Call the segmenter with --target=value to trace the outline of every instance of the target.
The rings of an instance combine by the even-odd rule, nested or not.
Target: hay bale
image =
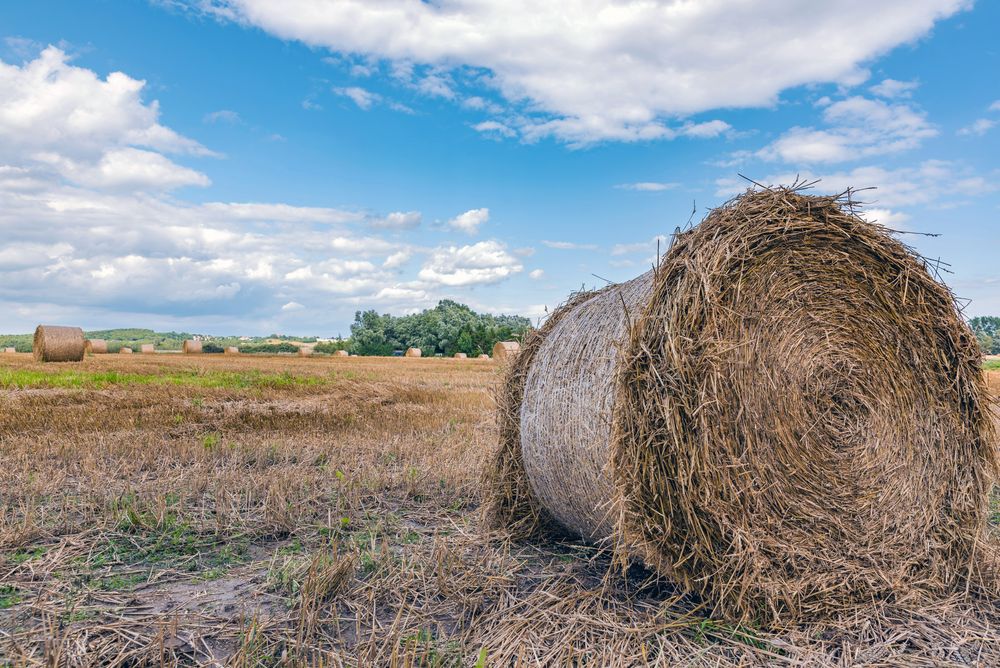
[[[457,352],[459,353],[455,353],[453,357],[456,359],[467,359],[467,354],[462,352]]]
[[[182,350],[184,354],[202,354],[202,342],[198,340],[186,340],[183,342],[183,346]]]
[[[85,342],[85,354],[108,354],[108,346],[106,340],[102,339],[87,339]]]
[[[36,361],[45,362],[56,362],[81,361],[85,353],[85,341],[82,329],[75,327],[53,326],[39,325],[36,329],[33,342],[33,356]]]
[[[123,347],[119,349],[119,354],[133,354],[133,349],[129,347]]]
[[[489,355],[487,354],[480,354],[478,357],[478,359],[487,360],[491,359]]]
[[[422,352],[420,348],[410,347],[405,351],[405,357],[413,357],[418,358],[422,356]]]
[[[154,344],[141,344],[140,349],[140,354],[152,354],[156,353]]]
[[[240,354],[239,348],[235,346],[229,346],[224,349],[224,355],[236,355]]]
[[[751,191],[713,211],[699,226],[681,234],[655,270],[626,283],[576,296],[527,339],[499,394],[500,447],[486,474],[488,520],[525,534],[568,533],[613,546],[704,597],[721,617],[775,624],[841,615],[864,602],[946,594],[986,578],[982,551],[990,490],[1000,457],[977,346],[950,293],[906,246],[856,215],[848,198],[807,196],[796,189]]]
[[[7,354],[12,354],[16,353],[16,348],[12,347],[5,347],[4,349],[4,353]]]
[[[313,355],[313,348],[308,346],[300,346],[298,349],[298,355],[301,357],[308,357]]]
[[[517,356],[521,349],[520,343],[513,341],[502,341],[496,343],[493,348],[493,358],[499,360],[506,360],[511,359]]]
[[[334,352],[334,356],[342,357],[346,357],[350,355],[349,354],[348,351],[344,350],[338,350]]]

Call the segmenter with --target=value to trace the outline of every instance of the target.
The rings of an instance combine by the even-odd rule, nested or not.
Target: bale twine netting
[[[45,362],[57,362],[80,361],[84,358],[85,350],[85,339],[82,329],[75,327],[38,325],[36,329],[33,340],[33,356],[36,361]]]
[[[854,606],[875,600],[902,600],[992,582],[985,535],[989,493],[998,467],[997,444],[977,346],[948,289],[934,279],[920,258],[884,230],[859,218],[848,196],[821,197],[781,188],[752,191],[711,212],[700,225],[680,234],[654,270],[628,282],[576,295],[527,338],[498,395],[500,447],[485,476],[487,519],[524,535],[561,532],[613,547],[619,556],[635,557],[705,600],[717,616],[771,624],[844,615]]]
[[[87,339],[85,342],[85,350],[86,354],[108,354],[108,346],[106,340],[102,339]]]
[[[202,354],[202,342],[199,340],[184,340],[182,348],[182,352],[185,354]]]

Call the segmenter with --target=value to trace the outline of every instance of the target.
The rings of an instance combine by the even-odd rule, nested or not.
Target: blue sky
[[[1000,314],[1000,264],[996,251],[1000,210],[1000,5],[979,0],[836,0],[812,7],[790,0],[624,3],[607,0],[484,3],[467,0],[287,0],[37,2],[0,5],[0,331],[28,331],[39,322],[77,323],[88,328],[143,326],[213,333],[346,334],[357,308],[404,314],[452,297],[482,310],[539,316],[580,286],[631,278],[649,266],[660,238],[745,188],[739,173],[770,184],[800,176],[822,179],[817,191],[878,187],[865,195],[871,217],[894,228],[941,237],[905,236],[922,254],[952,263],[947,281],[968,304],[967,314]]]

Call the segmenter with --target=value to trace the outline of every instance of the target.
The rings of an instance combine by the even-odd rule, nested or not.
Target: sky
[[[967,316],[1000,314],[1000,42],[1000,3],[983,0],[829,0],[821,4],[786,0],[534,0],[123,0],[90,2],[36,0],[0,4],[0,332],[27,332],[40,322],[97,328],[138,327],[215,334],[346,336],[357,309],[404,315],[452,298],[481,311],[541,317],[574,290],[632,278],[650,267],[676,228],[696,221],[755,181],[768,185],[816,178],[818,194],[862,187],[867,217],[894,229],[922,255],[949,263],[943,278],[963,302]]]

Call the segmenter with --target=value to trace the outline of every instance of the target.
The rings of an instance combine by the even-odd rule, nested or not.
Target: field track
[[[723,623],[639,566],[616,570],[607,554],[575,542],[545,545],[511,542],[479,525],[480,470],[495,441],[491,393],[501,365],[489,360],[264,356],[103,355],[75,364],[35,364],[29,354],[0,356],[0,660],[15,665],[360,665],[364,666],[581,665],[826,665],[844,660],[900,662],[912,652],[940,651],[942,626],[961,627],[973,651],[997,653],[996,640],[976,641],[987,635],[960,605],[914,611],[880,610],[885,631],[854,634],[839,627],[775,634]],[[1000,371],[990,373],[990,385],[1000,393]]]

